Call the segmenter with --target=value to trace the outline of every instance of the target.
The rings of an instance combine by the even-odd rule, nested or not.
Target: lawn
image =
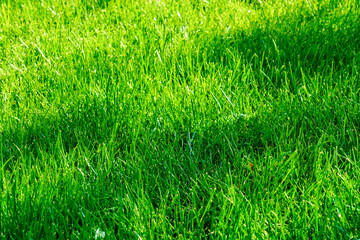
[[[360,3],[356,0],[184,0],[180,1],[162,0],[0,0],[0,239],[310,239],[360,239]]]

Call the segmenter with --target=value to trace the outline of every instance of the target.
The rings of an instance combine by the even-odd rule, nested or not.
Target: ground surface
[[[78,0],[60,1],[0,0],[0,238],[7,239],[112,239],[318,239],[360,239],[360,138],[359,66],[360,56],[360,8],[357,0],[291,0],[245,2],[230,0],[201,0],[167,1],[163,0],[115,1]]]

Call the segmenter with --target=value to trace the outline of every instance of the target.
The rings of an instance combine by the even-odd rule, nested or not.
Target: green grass
[[[360,6],[358,0],[280,0],[276,1],[194,0],[173,1],[167,0],[126,1],[122,0],[38,0],[0,0],[0,239],[94,239],[97,232],[105,232],[106,239],[360,239],[360,75]]]

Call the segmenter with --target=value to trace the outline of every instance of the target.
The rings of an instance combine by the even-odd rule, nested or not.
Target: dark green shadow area
[[[307,5],[297,11],[275,18],[264,17],[251,23],[251,30],[242,30],[238,31],[236,26],[231,26],[228,32],[217,36],[205,34],[195,45],[201,49],[197,52],[199,67],[204,63],[213,63],[220,68],[227,68],[233,72],[237,60],[242,60],[252,67],[260,85],[268,90],[283,88],[285,78],[290,78],[292,91],[296,92],[302,84],[302,80],[304,73],[308,76],[332,74],[338,75],[343,74],[358,74],[360,42],[360,25],[357,20],[360,14],[357,8],[342,14],[342,5],[335,1],[331,8],[327,5],[320,7],[315,11],[311,11]],[[255,11],[262,12],[261,8]]]

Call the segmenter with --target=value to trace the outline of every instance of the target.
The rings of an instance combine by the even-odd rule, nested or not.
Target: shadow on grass
[[[143,115],[135,111],[129,111],[132,107],[133,102],[123,102],[122,106],[108,100],[89,96],[77,102],[66,111],[60,111],[59,115],[34,120],[29,124],[21,123],[10,125],[1,132],[2,157],[6,160],[13,157],[18,157],[25,153],[30,153],[35,157],[43,151],[51,151],[56,143],[60,138],[63,145],[64,151],[68,152],[80,145],[89,149],[97,150],[103,145],[116,144],[118,154],[122,157],[142,151],[146,156],[148,152],[171,148],[176,152],[199,159],[207,159],[208,164],[218,164],[225,159],[234,159],[234,152],[244,152],[244,154],[260,155],[269,150],[278,149],[278,153],[296,150],[305,155],[310,153],[323,137],[327,139],[324,148],[328,150],[338,148],[347,153],[357,146],[356,126],[360,125],[360,120],[356,110],[359,106],[353,100],[353,96],[338,98],[331,102],[323,102],[321,98],[310,101],[277,102],[272,111],[257,112],[256,116],[249,117],[234,114],[222,119],[204,119],[205,124],[195,131],[191,121],[185,121],[186,115],[183,123],[175,124],[168,129],[159,129],[156,118]],[[345,104],[350,101],[354,104]]]
[[[357,20],[360,14],[355,10],[344,13],[340,11],[341,6],[330,9],[326,6],[313,12],[305,8],[298,12],[275,18],[266,17],[252,22],[252,26],[245,30],[237,30],[235,25],[228,33],[215,36],[205,34],[196,45],[200,47],[201,57],[199,62],[212,62],[222,67],[233,69],[237,60],[244,59],[252,68],[257,76],[263,79],[267,82],[271,82],[275,87],[281,87],[286,76],[292,75],[300,81],[304,73],[311,75],[328,73],[332,70],[347,74],[359,70],[355,67],[359,61],[360,39],[359,35],[360,25]],[[294,87],[300,83],[294,83]]]

